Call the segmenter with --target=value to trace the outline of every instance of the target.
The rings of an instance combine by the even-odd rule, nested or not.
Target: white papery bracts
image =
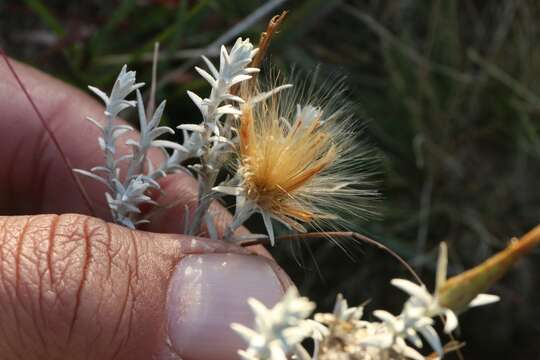
[[[423,339],[427,342],[439,358],[443,357],[444,353],[442,344],[438,334],[433,326],[436,318],[442,316],[445,322],[444,332],[449,333],[458,327],[457,315],[450,309],[441,306],[438,300],[437,291],[446,280],[447,251],[444,242],[441,247],[438,265],[436,290],[434,294],[430,294],[425,287],[403,279],[393,279],[391,283],[409,295],[400,314],[395,316],[384,310],[374,310],[373,315],[381,321],[368,321],[362,319],[364,312],[363,306],[349,307],[346,300],[339,293],[332,313],[316,313],[313,320],[306,319],[310,312],[308,307],[304,305],[305,311],[292,321],[277,310],[289,307],[295,302],[306,304],[310,302],[305,298],[298,298],[298,294],[293,291],[288,292],[282,301],[269,310],[258,305],[254,309],[253,304],[259,304],[254,299],[249,300],[255,315],[255,330],[247,329],[243,326],[233,325],[233,329],[240,333],[248,343],[247,349],[241,352],[247,360],[285,360],[289,354],[303,360],[400,360],[404,359],[423,360],[427,359],[417,349],[423,349]],[[484,305],[499,301],[496,295],[481,294],[469,304],[470,307]],[[299,343],[307,337],[311,337],[315,344],[313,354],[309,355]],[[270,331],[267,329],[284,329],[288,331]],[[272,324],[270,328],[261,324]],[[287,338],[288,333],[294,334]]]
[[[155,180],[180,168],[180,163],[185,159],[187,151],[184,147],[174,142],[158,139],[162,134],[175,132],[170,128],[159,125],[165,106],[165,100],[160,104],[148,121],[141,94],[139,90],[145,83],[136,83],[136,72],[127,70],[125,65],[119,74],[109,95],[95,87],[89,86],[89,89],[102,99],[105,105],[105,118],[103,123],[91,118],[87,119],[100,130],[101,134],[98,139],[98,143],[105,156],[105,165],[95,167],[88,171],[80,169],[73,169],[78,173],[84,175],[100,182],[107,186],[105,196],[114,222],[134,229],[136,225],[149,221],[140,216],[141,212],[140,206],[144,204],[155,204],[147,193],[151,189],[159,190],[160,186]],[[118,124],[116,118],[123,110],[137,106],[140,129],[140,138],[130,138],[124,143],[130,146],[132,152],[118,157],[117,150],[119,138],[126,133],[135,130],[130,126],[122,123]],[[147,156],[150,148],[157,148],[163,153],[165,160],[157,170]],[[126,99],[134,90],[137,94],[136,100]],[[167,149],[171,149],[174,152],[170,156]]]
[[[219,197],[218,193],[212,190],[216,183],[217,175],[225,163],[234,146],[235,138],[232,121],[242,113],[238,106],[246,101],[231,91],[242,82],[251,79],[253,74],[259,72],[258,68],[248,67],[257,51],[248,39],[238,38],[229,53],[224,46],[221,47],[219,71],[207,57],[202,57],[208,68],[208,71],[198,67],[194,68],[211,86],[210,96],[205,99],[190,91],[186,92],[201,112],[202,120],[201,124],[184,124],[177,127],[183,131],[184,139],[184,147],[188,150],[190,155],[200,158],[200,163],[191,167],[198,174],[199,190],[199,201],[193,218],[189,219],[190,225],[187,229],[188,234],[197,234],[200,230],[200,226],[204,219],[208,222],[212,222],[208,209],[211,202]]]
[[[269,359],[276,360],[286,360],[289,353],[301,357],[306,353],[300,344],[303,339],[319,333],[321,326],[315,322],[307,319],[314,309],[316,305],[304,297],[299,297],[297,288],[291,287],[280,302],[270,309],[254,298],[249,298],[248,303],[255,315],[255,324],[253,329],[237,323],[231,324],[232,329],[240,335],[248,344],[247,349],[238,351],[241,358],[247,360]]]

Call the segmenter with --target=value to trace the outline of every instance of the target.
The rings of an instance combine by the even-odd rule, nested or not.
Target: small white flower
[[[338,320],[347,321],[357,321],[361,319],[363,315],[363,306],[355,307],[349,307],[347,301],[342,294],[338,294],[337,297],[333,312],[333,314]]]
[[[359,322],[363,316],[363,306],[355,307],[349,307],[347,301],[340,292],[337,296],[335,303],[334,308],[332,313],[319,313],[315,314],[315,320],[328,325],[332,324],[336,322],[342,321],[354,323]]]
[[[105,113],[108,116],[114,119],[121,111],[129,107],[135,106],[135,102],[126,100],[126,98],[130,93],[143,86],[144,86],[144,83],[135,83],[136,79],[136,71],[127,71],[127,65],[124,65],[121,70],[114,84],[109,97],[105,92],[104,92],[97,88],[92,86],[88,86],[89,89],[102,99],[106,106]]]
[[[404,279],[393,279],[390,283],[410,295],[409,300],[405,303],[403,313],[410,318],[416,318],[422,316],[434,317],[442,314],[446,319],[444,331],[448,333],[454,330],[458,324],[457,317],[452,310],[442,307],[439,303],[437,297],[429,293],[426,288]]]
[[[361,341],[362,344],[382,348],[389,348],[411,359],[424,359],[421,355],[412,348],[407,345],[406,340],[418,348],[422,348],[423,344],[419,334],[427,341],[439,357],[443,357],[443,348],[439,337],[433,326],[433,317],[443,316],[445,320],[444,332],[449,333],[456,329],[458,325],[457,315],[450,309],[444,307],[440,304],[437,294],[438,289],[446,282],[447,264],[447,246],[442,242],[437,267],[435,295],[429,293],[425,287],[404,279],[391,279],[391,284],[408,294],[410,298],[405,302],[401,314],[395,316],[383,310],[374,311],[374,315],[382,321],[383,327],[373,335],[367,337]],[[498,296],[481,294],[473,300],[469,306],[484,305],[498,300]]]
[[[259,68],[251,68],[247,67],[252,60],[258,49],[253,47],[249,39],[238,38],[229,54],[224,46],[221,47],[219,72],[209,59],[202,57],[206,64],[210,72],[196,66],[195,69],[212,87],[211,93],[209,98],[202,98],[198,95],[188,90],[188,95],[201,112],[203,116],[203,126],[212,128],[213,131],[216,123],[222,115],[228,114],[236,116],[240,114],[240,110],[232,104],[220,105],[225,101],[229,101],[235,103],[243,103],[244,99],[230,93],[231,87],[245,80],[251,79],[251,74],[258,72]]]
[[[296,346],[304,339],[309,336],[322,336],[323,328],[320,324],[315,325],[313,321],[306,320],[316,306],[306,298],[299,296],[296,288],[290,288],[280,302],[270,309],[256,299],[250,298],[248,302],[255,316],[254,330],[237,323],[232,323],[231,328],[239,334],[248,344],[247,349],[238,351],[242,359],[258,360],[286,360],[288,354],[295,351]]]
[[[283,360],[293,355],[302,360],[368,359],[373,360],[402,359],[425,360],[424,356],[417,350],[422,348],[425,341],[437,354],[437,359],[443,358],[444,352],[442,343],[433,325],[436,317],[441,316],[445,317],[445,332],[452,332],[458,325],[456,314],[451,310],[441,306],[436,295],[429,293],[425,287],[404,279],[393,279],[390,283],[409,295],[400,314],[394,315],[384,310],[377,310],[372,313],[379,321],[362,321],[363,307],[349,307],[347,301],[339,293],[332,313],[321,313],[315,314],[314,320],[305,320],[313,308],[313,304],[304,298],[298,298],[297,292],[290,291],[281,302],[271,309],[252,299],[249,301],[256,315],[255,330],[235,323],[232,327],[245,338],[249,345],[246,350],[240,352],[242,358],[252,360]],[[446,280],[447,251],[443,243],[439,256],[436,287],[439,288]],[[497,301],[498,297],[491,295],[481,294],[468,306],[477,306]],[[300,342],[308,336],[314,340],[314,350],[311,356],[301,347]],[[232,193],[234,189],[222,189]]]

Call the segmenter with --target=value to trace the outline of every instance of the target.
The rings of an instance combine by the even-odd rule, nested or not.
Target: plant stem
[[[298,240],[303,239],[328,238],[350,238],[370,244],[386,252],[396,259],[413,277],[418,283],[425,286],[425,285],[413,268],[400,256],[395,252],[383,244],[362,234],[351,232],[313,232],[309,233],[296,234],[283,236],[276,238],[276,241]],[[259,239],[249,240],[241,243],[240,246],[245,247],[255,245],[265,245],[269,244],[269,239],[262,238],[264,239]]]

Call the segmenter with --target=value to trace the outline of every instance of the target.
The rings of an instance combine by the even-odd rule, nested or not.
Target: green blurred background
[[[379,206],[380,217],[367,223],[351,219],[351,226],[391,247],[413,264],[427,283],[432,285],[438,242],[447,241],[450,247],[450,273],[456,273],[470,267],[504,247],[511,237],[521,235],[540,221],[540,1],[490,1],[413,0],[393,1],[272,0],[196,1],[174,0],[56,1],[50,0],[0,1],[0,44],[8,54],[85,89],[87,83],[108,90],[123,63],[138,71],[139,80],[150,82],[152,48],[157,40],[161,45],[158,99],[168,98],[165,121],[169,126],[200,119],[196,109],[185,94],[187,88],[202,94],[209,92],[207,84],[191,70],[201,52],[215,57],[218,45],[244,35],[256,40],[271,16],[286,8],[291,11],[270,49],[270,62],[285,70],[293,66],[310,72],[319,64],[322,77],[345,76],[350,100],[356,105],[358,119],[366,123],[363,138],[381,154],[379,187],[383,196]],[[395,276],[407,276],[391,257],[366,245],[349,242],[343,243],[346,252],[328,241],[314,240],[278,246],[271,251],[300,287],[302,292],[318,302],[321,309],[329,310],[337,292],[343,292],[353,305],[371,299],[369,310],[385,307],[397,312],[405,297],[387,282]],[[517,265],[492,291],[503,297],[500,303],[462,315],[458,338],[468,343],[462,352],[468,359],[540,359],[539,251]]]

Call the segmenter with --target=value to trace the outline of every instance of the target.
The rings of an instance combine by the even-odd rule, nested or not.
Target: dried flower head
[[[235,178],[230,186],[218,186],[216,190],[237,196],[237,218],[242,221],[257,211],[262,214],[269,236],[273,243],[272,218],[299,232],[306,232],[305,223],[317,227],[326,222],[338,223],[341,215],[364,216],[372,211],[365,200],[377,195],[368,182],[371,173],[365,169],[372,163],[372,157],[358,145],[358,127],[347,103],[343,99],[343,88],[336,86],[316,91],[303,86],[287,91],[283,85],[266,92],[254,91],[252,87],[245,86],[240,95],[246,101],[240,107],[241,113],[238,126],[237,166]]]
[[[251,360],[279,360],[286,359],[289,353],[302,351],[300,343],[303,339],[314,334],[321,326],[310,320],[306,320],[316,306],[306,298],[300,297],[296,288],[291,287],[280,302],[272,308],[267,308],[256,299],[250,298],[248,302],[255,315],[255,327],[252,329],[237,323],[231,324],[232,329],[240,335],[248,344],[247,349],[238,352],[242,359]]]
[[[247,350],[239,352],[243,359],[262,360],[286,359],[286,354],[302,360],[403,360],[407,359],[420,360],[427,359],[416,349],[422,349],[426,340],[437,355],[429,355],[429,359],[442,359],[445,351],[434,325],[434,319],[442,316],[445,320],[444,332],[450,333],[459,325],[455,312],[439,304],[438,293],[430,294],[425,287],[403,279],[393,279],[391,283],[409,295],[400,314],[395,315],[383,310],[376,310],[372,314],[381,321],[371,321],[363,320],[363,306],[349,307],[347,301],[339,293],[332,313],[318,313],[314,315],[314,320],[306,319],[313,309],[314,304],[307,299],[300,297],[295,289],[289,290],[281,302],[269,310],[253,298],[248,301],[255,314],[256,330],[250,329],[238,324],[231,325],[248,343]],[[447,254],[446,245],[442,242],[437,269],[437,290],[446,280]],[[484,305],[498,301],[498,297],[494,295],[481,294],[470,303],[469,307]],[[312,356],[299,343],[307,337],[311,337],[314,343]]]

